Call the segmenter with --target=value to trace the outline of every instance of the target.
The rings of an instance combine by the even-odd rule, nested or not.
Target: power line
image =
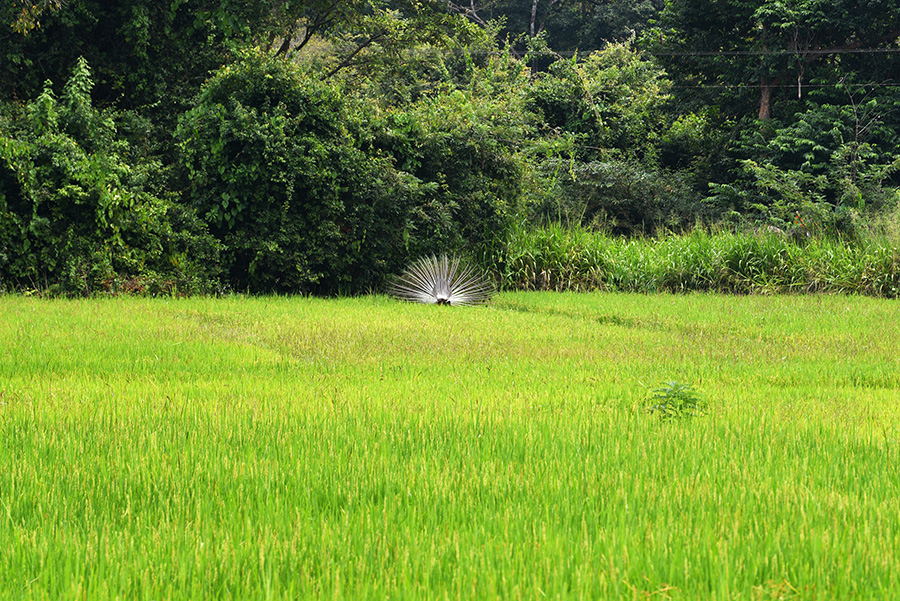
[[[861,48],[855,49],[834,48],[830,49],[803,50],[747,51],[678,51],[644,52],[653,56],[780,56],[784,55],[795,56],[818,55],[845,54],[896,53],[900,52],[900,48]]]
[[[675,84],[668,86],[669,88],[690,89],[737,89],[758,90],[760,86],[759,82],[754,84],[701,84],[693,85]],[[890,83],[871,82],[867,83],[852,84],[852,88],[864,88],[868,87],[877,88],[900,88],[900,83]],[[801,88],[830,88],[847,87],[847,84],[840,83],[828,84],[811,84],[803,83]],[[788,89],[798,89],[796,82],[791,84],[786,84],[768,85],[767,88]]]
[[[802,83],[770,84],[765,87],[772,89],[807,90],[812,89],[827,89],[850,88],[855,90],[876,89],[900,89],[900,83],[884,82],[846,83],[842,82],[832,83]],[[760,82],[754,83],[728,84],[671,84],[666,87],[670,89],[692,89],[703,90],[707,89],[736,90],[743,90],[758,93],[760,88]]]
[[[794,56],[854,54],[891,54],[900,53],[900,48],[864,48],[852,49],[832,48],[834,49],[800,50],[764,50],[730,51],[726,50],[712,51],[654,51],[640,50],[641,54],[658,57],[662,56],[673,57],[709,57],[748,56]],[[587,49],[581,50],[555,51],[551,50],[531,52],[520,51],[519,55],[571,58],[577,56],[587,56],[597,52],[602,52],[604,49]],[[503,55],[505,50],[472,50],[460,49],[452,52],[456,53],[469,53],[473,55]]]

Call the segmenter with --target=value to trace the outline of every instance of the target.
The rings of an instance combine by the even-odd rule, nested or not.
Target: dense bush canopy
[[[229,283],[237,289],[259,291],[333,292],[364,289],[397,267],[403,256],[403,234],[412,192],[386,157],[366,153],[361,147],[359,125],[336,88],[298,70],[295,66],[257,52],[219,70],[205,85],[195,107],[182,116],[175,136],[186,181],[185,198],[224,244]]]
[[[152,195],[148,181],[159,164],[151,161],[136,165],[129,160],[129,143],[119,135],[114,117],[92,107],[90,95],[92,82],[87,63],[80,59],[58,100],[49,81],[40,95],[16,113],[0,136],[0,288],[26,287],[72,293],[133,291],[180,292],[203,291],[212,287],[217,273],[219,247],[192,214],[180,205]]]

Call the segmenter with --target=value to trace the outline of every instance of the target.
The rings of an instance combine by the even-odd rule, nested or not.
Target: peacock
[[[487,274],[472,264],[464,261],[457,257],[451,258],[443,254],[423,257],[411,264],[405,271],[390,282],[388,291],[391,296],[404,301],[451,306],[480,304],[490,299],[495,292],[494,285]]]

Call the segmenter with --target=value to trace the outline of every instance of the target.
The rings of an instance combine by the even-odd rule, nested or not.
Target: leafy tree
[[[582,2],[570,3],[569,7],[577,7],[577,12],[570,8],[570,13],[577,13],[569,19],[575,26],[571,27],[571,34],[567,31],[555,37],[559,38],[554,47],[565,49],[562,44],[567,40],[578,40],[578,47],[584,50],[602,48],[605,43],[622,42],[632,38],[638,38],[655,23],[665,5],[665,0],[591,0]]]
[[[773,116],[774,99],[778,91],[790,91],[802,97],[804,81],[814,85],[837,84],[840,77],[859,71],[870,81],[881,81],[893,77],[896,70],[896,59],[890,54],[877,54],[877,60],[864,51],[896,47],[900,29],[900,3],[896,0],[874,0],[862,4],[852,0],[670,0],[662,14],[661,26],[653,43],[654,50],[664,55],[666,69],[687,86],[710,86],[734,101],[735,94],[728,90],[737,89],[737,99],[751,100],[743,91],[755,91],[758,119],[767,120]]]
[[[503,98],[479,97],[468,91],[456,90],[451,93],[421,100],[408,108],[392,111],[386,116],[382,133],[374,140],[378,147],[393,156],[398,167],[420,182],[421,195],[410,214],[410,227],[414,236],[410,246],[414,254],[449,252],[476,254],[491,254],[505,235],[517,210],[522,191],[522,159],[516,150],[530,135],[527,116],[511,107]]]
[[[743,157],[737,161],[741,172],[731,182],[714,185],[710,202],[730,205],[732,209],[747,215],[758,214],[768,223],[791,230],[799,229],[812,234],[853,235],[862,216],[892,204],[899,181],[900,157],[896,151],[896,130],[892,122],[900,106],[894,93],[876,89],[865,95],[847,94],[851,101],[843,105],[810,103],[806,110],[797,113],[792,122],[765,133],[750,132],[741,140],[738,149]]]
[[[336,80],[323,81],[319,72],[309,71],[256,51],[220,70],[205,86],[196,107],[183,116],[177,134],[190,200],[224,244],[230,283],[239,289],[321,293],[356,292],[379,286],[387,274],[395,272],[410,256],[459,251],[477,256],[490,251],[506,232],[521,194],[521,160],[516,149],[530,135],[524,111],[505,95],[504,77],[527,77],[524,68],[507,63],[517,74],[502,74],[504,66],[497,64],[488,73],[478,68],[468,81],[472,89],[422,96],[408,106],[378,107],[368,98],[349,97]]]
[[[569,162],[554,157],[543,162],[538,168],[551,192],[531,205],[533,216],[540,221],[558,220],[568,224],[590,225],[629,235],[654,232],[659,226],[680,227],[697,215],[690,202],[698,197],[692,190],[689,178],[673,173],[661,163],[661,149],[672,150],[674,127],[667,107],[669,83],[664,72],[652,61],[634,50],[629,41],[609,46],[584,58],[561,59],[552,64],[546,72],[537,74],[527,92],[527,107],[541,116],[546,128],[566,132],[574,143]],[[683,135],[679,141],[682,146],[701,137],[686,132],[685,120],[680,120]]]
[[[664,4],[664,0],[448,0],[449,9],[485,27],[492,21],[503,21],[500,37],[515,40],[524,37],[545,36],[549,47],[556,51],[568,51],[581,50],[587,53],[603,47],[606,43],[624,41],[642,33],[658,15]],[[517,44],[520,50],[524,49],[522,44]]]
[[[488,73],[501,85],[512,84],[504,68],[494,68],[498,64],[510,65],[509,57],[499,51],[494,30],[485,30],[461,18],[448,16],[440,25],[446,28],[443,32],[438,28],[418,39],[414,35],[409,38],[410,46],[400,48],[373,48],[358,62],[335,77],[345,89],[365,103],[386,108],[400,107],[414,103],[426,96],[433,96],[457,89],[469,89],[477,79]],[[323,66],[323,70],[329,71],[332,66]],[[525,79],[521,79],[520,84],[525,86]]]
[[[527,92],[527,107],[541,115],[548,127],[562,129],[575,135],[579,148],[578,158],[596,157],[611,150],[640,159],[655,160],[657,143],[666,124],[667,116],[665,108],[669,83],[663,71],[651,60],[632,49],[628,42],[610,45],[583,58],[561,59],[552,64],[546,73],[538,74]]]
[[[43,14],[48,11],[58,10],[63,5],[63,0],[19,0],[13,3],[14,9],[19,11],[15,20],[11,25],[12,29],[18,33],[25,34],[35,29],[40,27],[40,19]]]
[[[96,82],[95,98],[104,104],[115,104],[118,109],[140,109],[163,121],[185,109],[209,73],[225,63],[236,49],[249,45],[260,45],[282,54],[302,46],[315,35],[346,31],[385,9],[364,0],[256,0],[249,2],[242,0],[179,0],[168,2],[149,0],[67,0],[63,3],[52,0],[42,0],[27,10],[29,35],[6,34],[0,57],[0,87],[7,99],[32,97],[40,92],[44,79],[62,80],[80,55],[93,66]],[[16,3],[0,5],[0,23],[23,22]],[[42,16],[40,27],[36,26],[38,13]]]

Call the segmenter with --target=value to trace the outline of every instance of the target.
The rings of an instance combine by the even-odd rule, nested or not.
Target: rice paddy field
[[[502,293],[487,306],[464,308],[403,304],[378,296],[348,299],[248,298],[41,300],[19,296],[0,297],[0,599],[887,599],[900,598],[900,325],[897,301],[853,296],[764,296]],[[695,386],[709,407],[702,418],[663,421],[646,411],[651,391],[674,381]]]

